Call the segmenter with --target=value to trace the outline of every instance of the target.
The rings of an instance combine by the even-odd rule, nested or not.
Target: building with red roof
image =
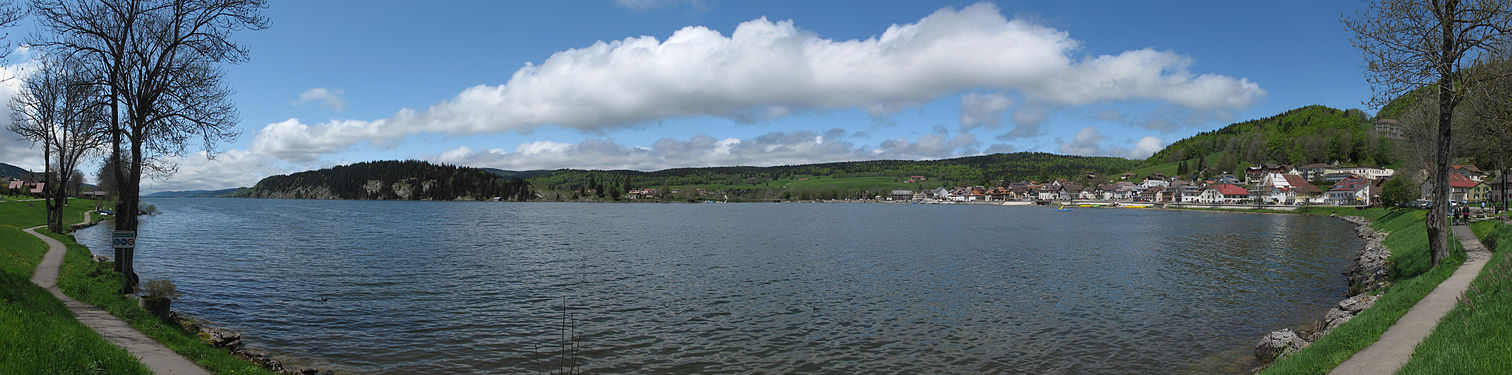
[[[1201,191],[1199,195],[1198,202],[1204,203],[1239,204],[1250,198],[1250,191],[1240,186],[1225,183],[1221,184],[1210,185]]]

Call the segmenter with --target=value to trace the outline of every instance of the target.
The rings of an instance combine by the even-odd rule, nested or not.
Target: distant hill
[[[158,192],[142,196],[145,198],[221,198],[236,197],[245,190],[250,189],[245,187],[235,188],[217,190],[195,190]]]
[[[4,163],[0,163],[0,177],[11,178],[20,178],[22,174],[28,173],[29,171],[23,168],[8,164]]]
[[[1233,172],[1247,165],[1270,164],[1286,164],[1299,165],[1336,162],[1355,165],[1388,166],[1395,163],[1394,145],[1386,138],[1375,133],[1366,113],[1359,110],[1341,110],[1313,104],[1265,118],[1235,123],[1219,129],[1200,133],[1173,143],[1145,160],[1135,173],[1157,171],[1167,175],[1178,174],[1177,170],[1186,170],[1188,174],[1197,172],[1200,166],[1211,172]]]
[[[412,161],[374,161],[264,178],[251,188],[236,192],[234,196],[257,198],[392,200],[483,200],[499,197],[508,200],[526,200],[534,198],[529,183],[519,178],[508,178],[477,168],[432,164],[427,162]]]
[[[550,172],[550,170],[539,170],[519,171],[515,171],[492,168],[478,168],[486,171],[507,178],[516,177],[524,179]]]
[[[530,175],[528,180],[539,190],[551,193],[545,198],[565,200],[592,192],[653,188],[664,190],[701,189],[720,192],[714,198],[757,200],[777,199],[782,193],[803,194],[819,199],[867,198],[885,194],[892,189],[914,190],[945,186],[1000,185],[1022,180],[1048,180],[1056,178],[1086,179],[1087,172],[1103,177],[1136,167],[1140,162],[1123,158],[1072,156],[1033,152],[1021,152],[923,161],[879,160],[765,167],[721,167],[679,168],[647,172],[628,170],[587,170],[565,169]],[[692,193],[683,193],[687,199],[698,199]],[[924,177],[924,181],[913,181],[912,176]]]

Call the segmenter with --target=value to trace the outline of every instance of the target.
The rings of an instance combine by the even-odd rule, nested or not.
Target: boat
[[[1060,208],[1057,209],[1057,211],[1064,212],[1068,212],[1073,210],[1065,208],[1065,205],[1061,205]]]

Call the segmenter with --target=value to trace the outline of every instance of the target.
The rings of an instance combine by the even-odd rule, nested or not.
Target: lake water
[[[580,369],[593,373],[1194,373],[1241,372],[1253,344],[1268,331],[1310,323],[1345,295],[1346,283],[1340,272],[1361,244],[1344,221],[1323,217],[1118,209],[1077,209],[1068,213],[1035,207],[855,204],[614,204],[193,199],[155,199],[161,215],[143,218],[137,264],[143,278],[169,278],[185,294],[174,309],[242,332],[249,347],[268,351],[287,361],[356,373],[523,373],[553,366],[542,353],[558,350],[565,301],[575,321]],[[79,241],[107,255],[109,227],[102,225],[79,232]]]

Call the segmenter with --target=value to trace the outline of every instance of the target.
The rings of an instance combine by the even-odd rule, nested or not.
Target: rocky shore
[[[225,350],[233,356],[247,361],[276,373],[295,375],[335,375],[334,371],[320,368],[285,366],[282,361],[276,359],[267,353],[249,350],[245,346],[241,339],[240,333],[230,329],[212,327],[204,321],[187,317],[175,311],[171,311],[168,318],[188,332],[194,333],[203,341],[218,349]],[[108,256],[91,255],[93,262],[108,262],[113,260]]]
[[[279,360],[275,359],[267,353],[247,350],[241,339],[241,334],[233,330],[208,326],[205,322],[195,319],[184,317],[175,312],[171,315],[179,325],[188,331],[197,333],[199,338],[217,348],[227,351],[235,357],[251,362],[270,371],[284,374],[299,375],[330,375],[335,373],[330,370],[315,368],[286,366]]]
[[[1330,215],[1356,225],[1355,234],[1366,242],[1363,248],[1357,252],[1352,262],[1343,273],[1349,281],[1349,297],[1338,302],[1336,306],[1327,312],[1320,323],[1312,328],[1297,331],[1287,328],[1272,332],[1261,339],[1255,348],[1255,355],[1260,364],[1256,370],[1262,369],[1277,358],[1302,350],[1340,325],[1350,320],[1375,303],[1377,297],[1373,292],[1386,286],[1389,269],[1385,261],[1392,253],[1382,244],[1388,233],[1376,231],[1370,227],[1370,221],[1358,216],[1346,216]]]

